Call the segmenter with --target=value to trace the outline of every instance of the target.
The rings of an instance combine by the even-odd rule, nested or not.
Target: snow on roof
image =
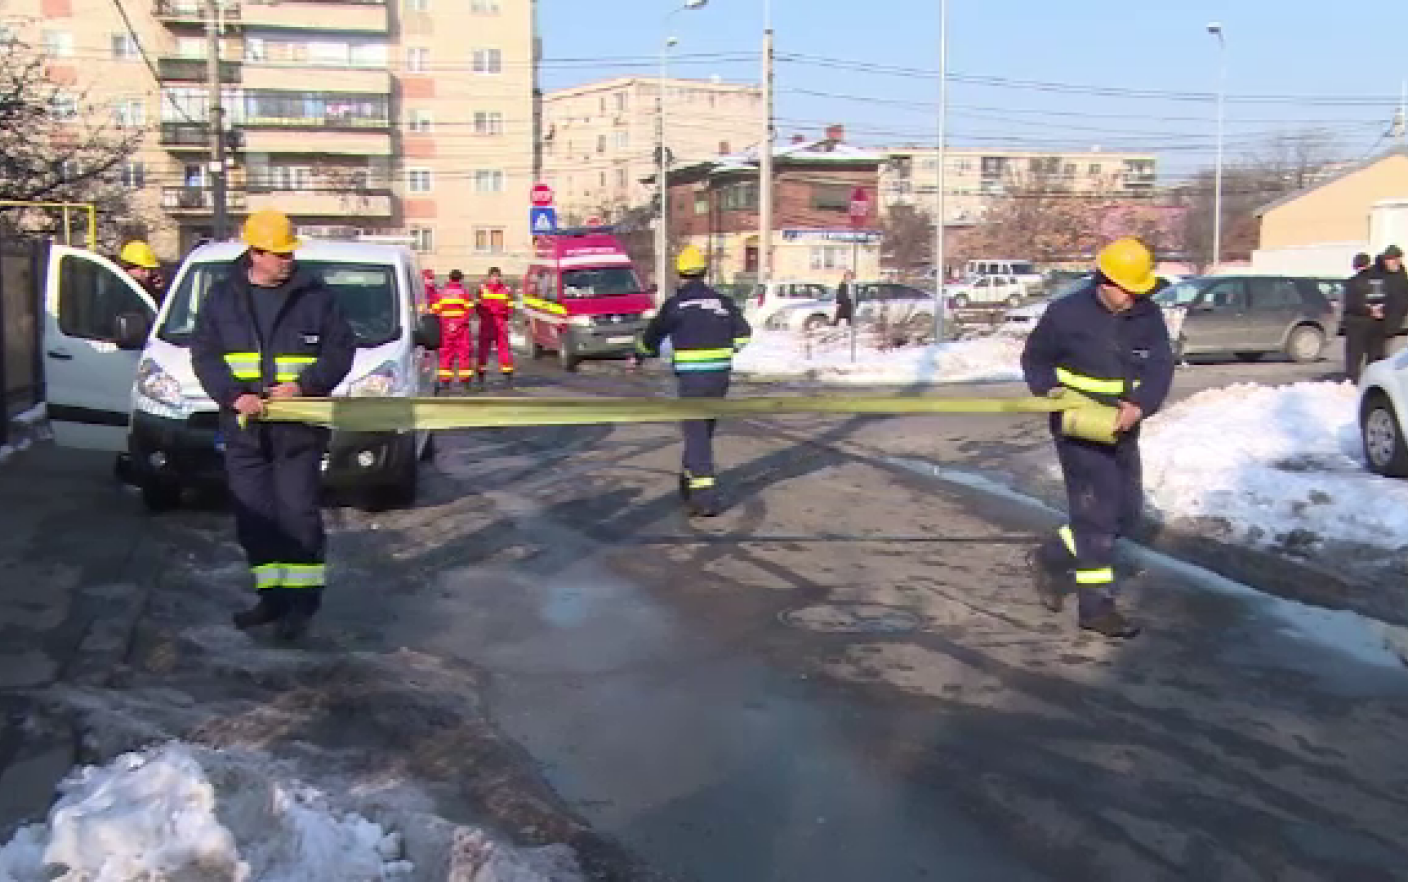
[[[841,164],[850,163],[881,163],[887,160],[887,153],[863,149],[842,141],[823,138],[815,140],[790,144],[773,150],[774,161],[783,160],[792,163]],[[757,145],[746,150],[692,163],[670,172],[673,177],[688,169],[707,168],[711,174],[744,171],[757,171],[761,151]]]

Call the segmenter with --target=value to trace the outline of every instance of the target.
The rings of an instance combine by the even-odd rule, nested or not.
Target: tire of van
[[[576,372],[582,359],[575,354],[573,341],[569,334],[559,339],[558,361],[563,370],[570,373]]]
[[[372,490],[366,506],[369,511],[377,512],[414,507],[418,495],[418,478],[420,457],[408,454],[393,483]]]

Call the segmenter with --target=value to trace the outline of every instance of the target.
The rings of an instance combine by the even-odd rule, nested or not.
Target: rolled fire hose
[[[373,432],[620,423],[676,422],[683,420],[775,416],[787,414],[876,414],[880,415],[1061,413],[1061,430],[1066,436],[1106,444],[1116,443],[1118,410],[1069,389],[1054,397],[992,398],[921,398],[846,397],[834,398],[771,397],[724,399],[685,399],[632,397],[552,398],[388,398],[352,397],[267,400],[264,421],[305,423],[348,432]]]

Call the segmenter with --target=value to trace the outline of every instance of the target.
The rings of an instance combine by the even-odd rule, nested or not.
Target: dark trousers
[[[1344,325],[1345,341],[1345,373],[1352,382],[1357,384],[1365,367],[1386,357],[1387,340],[1382,330],[1382,322],[1362,321],[1346,321]]]
[[[715,485],[715,466],[712,443],[717,421],[711,419],[683,421],[680,425],[683,437],[682,469],[691,491],[702,491],[701,495],[710,495]],[[730,371],[682,372],[676,375],[679,398],[722,398],[726,396],[730,385]]]
[[[1114,566],[1116,541],[1120,537],[1129,535],[1138,523],[1143,510],[1142,469],[1137,436],[1129,436],[1112,446],[1058,436],[1056,448],[1067,492],[1070,522],[1042,546],[1039,553],[1043,566],[1071,574],[1079,594],[1081,617],[1086,618],[1097,615],[1113,606],[1117,588]]]
[[[300,425],[261,425],[235,433],[228,444],[225,459],[238,540],[245,552],[258,591],[284,604],[301,603],[316,611],[325,582],[326,537],[321,512],[321,464],[327,441],[327,432]]]

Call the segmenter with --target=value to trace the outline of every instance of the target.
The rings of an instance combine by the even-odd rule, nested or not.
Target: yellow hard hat
[[[123,263],[149,269],[156,269],[161,266],[148,242],[140,240],[134,240],[127,243],[122,249],[118,259]]]
[[[706,272],[708,268],[707,261],[701,252],[693,246],[686,246],[677,257],[677,271],[679,275],[684,276],[700,275]]]
[[[244,225],[243,232],[244,242],[253,249],[281,254],[293,253],[302,244],[294,234],[291,220],[284,213],[271,209],[266,209],[251,214]]]
[[[1139,239],[1127,237],[1116,240],[1105,247],[1098,256],[1097,265],[1101,273],[1112,282],[1127,291],[1138,294],[1148,293],[1157,285],[1157,278],[1154,271],[1155,263],[1154,255]]]

